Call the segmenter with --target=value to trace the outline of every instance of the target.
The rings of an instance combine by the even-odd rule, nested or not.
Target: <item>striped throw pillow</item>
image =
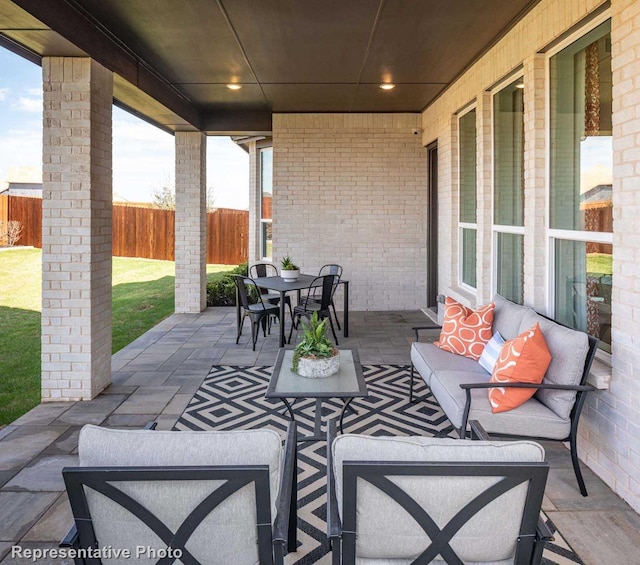
[[[501,351],[505,343],[504,339],[499,332],[496,332],[485,346],[478,362],[488,373],[492,373]]]

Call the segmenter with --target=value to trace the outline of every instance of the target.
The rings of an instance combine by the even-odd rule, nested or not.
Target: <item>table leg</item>
[[[344,285],[344,293],[343,316],[343,336],[346,338],[349,334],[349,282],[345,280]]]
[[[290,415],[290,419],[291,421],[295,421],[295,416],[291,405],[286,398],[281,398],[282,401],[285,405]]]
[[[350,405],[353,399],[354,398],[348,398],[344,403],[340,416],[340,431],[343,435],[344,434],[343,425],[344,414],[347,408],[350,408]]]
[[[279,315],[280,315],[279,325],[280,333],[280,338],[279,345],[281,348],[285,346],[285,298],[286,294],[284,291],[280,291],[280,299],[279,303],[280,311]]]
[[[316,397],[315,404],[314,431],[314,437],[322,437],[322,432],[321,428],[322,422],[322,399]]]

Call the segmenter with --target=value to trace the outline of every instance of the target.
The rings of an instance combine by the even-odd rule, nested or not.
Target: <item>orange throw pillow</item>
[[[477,361],[480,357],[486,344],[492,338],[492,327],[495,303],[492,303],[484,306],[475,311],[470,309],[447,296],[445,303],[444,319],[439,340],[433,344],[444,350],[471,358]]]
[[[512,382],[531,383],[540,384],[543,380],[544,376],[551,361],[551,357],[545,339],[538,323],[535,326],[524,332],[512,340],[506,342],[494,367],[490,381],[491,383]],[[534,395],[537,389],[519,388],[505,388],[497,387],[489,389],[489,399],[493,413],[508,411],[521,405]]]

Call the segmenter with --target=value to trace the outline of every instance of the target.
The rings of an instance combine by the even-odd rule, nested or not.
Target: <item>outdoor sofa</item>
[[[466,437],[469,420],[477,420],[490,435],[569,441],[572,463],[582,496],[588,496],[581,472],[577,452],[577,429],[586,394],[595,388],[586,383],[599,340],[585,333],[569,328],[535,312],[532,308],[516,304],[497,294],[493,300],[495,307],[492,331],[500,333],[505,340],[511,340],[539,322],[552,358],[542,384],[502,383],[489,383],[489,373],[475,360],[443,350],[431,343],[418,342],[421,329],[433,329],[437,326],[415,328],[416,339],[411,348],[411,369],[410,398],[413,402],[414,379],[416,371],[429,387],[436,400],[461,437]],[[519,407],[505,412],[493,413],[488,398],[488,388],[504,387],[537,388],[536,394]]]

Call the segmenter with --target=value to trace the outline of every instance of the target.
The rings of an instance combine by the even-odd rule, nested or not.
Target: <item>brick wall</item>
[[[491,159],[486,159],[490,132],[483,126],[487,116],[483,111],[488,91],[510,75],[523,74],[525,87],[525,184],[524,301],[542,311],[549,310],[548,273],[549,265],[547,219],[549,149],[547,141],[548,84],[545,48],[594,12],[607,4],[599,0],[542,0],[537,6],[433,104],[422,114],[423,144],[439,140],[439,196],[440,210],[439,269],[440,291],[457,297],[472,305],[487,300],[486,281],[492,275],[487,247],[487,208],[491,201]],[[640,2],[633,0],[612,0],[609,12],[612,28],[614,173],[613,190],[613,210],[614,218],[611,381],[609,390],[600,390],[590,396],[580,425],[579,454],[584,461],[636,510],[640,510],[640,424],[640,313],[640,148]],[[457,194],[456,112],[475,100],[479,103],[479,128],[478,193],[486,197],[478,202],[479,238],[484,255],[478,259],[478,274],[483,290],[476,295],[461,290],[458,285]]]
[[[315,273],[325,263],[338,263],[344,266],[344,277],[350,281],[350,307],[356,310],[414,309],[426,304],[426,213],[427,191],[426,151],[412,130],[420,127],[420,116],[416,114],[279,114],[273,120],[274,176],[274,262],[289,254],[305,273]]]
[[[45,58],[42,63],[44,98],[43,129],[43,211],[42,215],[43,263],[42,302],[42,400],[78,400],[92,398],[111,382],[111,351],[112,179],[111,116],[113,74],[89,58]]]

